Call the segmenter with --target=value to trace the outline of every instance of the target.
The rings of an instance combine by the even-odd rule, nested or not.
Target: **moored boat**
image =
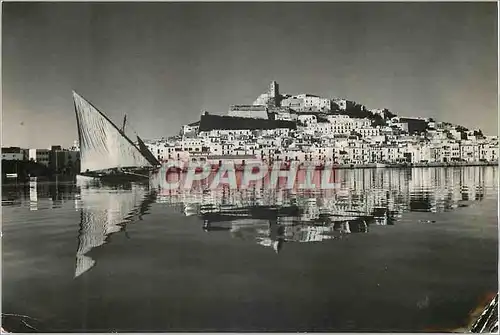
[[[145,145],[141,138],[137,136],[137,146],[128,138],[123,129],[119,129],[110,119],[89,102],[73,91],[73,95],[80,147],[80,153],[81,167],[80,178],[84,177],[115,182],[139,180],[148,180],[151,171],[160,166],[158,161]]]

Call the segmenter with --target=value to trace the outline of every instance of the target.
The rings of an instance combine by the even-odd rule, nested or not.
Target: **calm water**
[[[33,182],[23,185],[4,185],[2,191],[2,312],[28,315],[32,326],[43,331],[320,331],[417,331],[454,329],[468,323],[469,314],[487,295],[497,291],[497,201],[498,167],[469,167],[465,168],[427,168],[408,170],[384,169],[338,171],[339,188],[322,193],[260,190],[177,193],[154,190],[147,185],[133,184],[111,187],[95,185],[78,185],[74,182]]]

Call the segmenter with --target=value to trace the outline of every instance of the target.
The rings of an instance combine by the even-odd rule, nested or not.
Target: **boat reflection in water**
[[[143,215],[146,214],[150,206],[155,200],[155,194],[148,192],[148,185],[132,183],[108,186],[98,181],[92,181],[88,183],[80,181],[77,185],[80,191],[79,196],[75,202],[75,208],[80,211],[80,226],[78,238],[78,245],[76,257],[76,264],[75,277],[80,276],[95,265],[95,261],[87,255],[89,251],[106,243],[108,238],[113,234],[126,229],[126,225],[135,221],[141,220]]]

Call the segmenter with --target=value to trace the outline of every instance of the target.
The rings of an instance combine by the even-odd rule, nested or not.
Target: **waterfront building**
[[[381,148],[382,150],[382,154],[381,156],[382,162],[393,163],[402,163],[407,161],[407,159],[405,155],[407,152],[404,148],[397,145],[389,145]]]
[[[53,146],[49,154],[49,162],[48,166],[54,171],[58,172],[71,171],[80,171],[80,151],[71,150],[63,149],[59,146]]]
[[[47,167],[49,166],[50,158],[50,149],[29,149],[29,160],[32,160]]]
[[[484,142],[479,145],[480,158],[480,162],[481,161],[495,162],[498,161],[498,152],[499,150],[498,145],[498,141],[496,142]]]
[[[148,148],[153,155],[161,162],[173,158],[172,156],[175,151],[175,144],[171,142],[167,141],[154,141],[156,142],[151,142],[145,143]]]
[[[413,163],[427,163],[431,161],[431,146],[425,143],[415,143],[408,146],[408,152],[410,156],[410,162]]]
[[[470,140],[466,140],[461,142],[460,149],[460,156],[463,161],[468,162],[478,162],[480,159],[480,148],[478,144]]]
[[[28,151],[27,149],[23,149],[19,147],[6,147],[2,148],[2,160],[17,160],[19,161],[28,160],[29,154],[28,156]]]

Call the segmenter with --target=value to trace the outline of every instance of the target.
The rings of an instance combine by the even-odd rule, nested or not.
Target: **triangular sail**
[[[118,168],[151,167],[150,163],[128,137],[122,132],[103,114],[78,94],[73,92],[79,137],[81,166],[81,171],[97,171]]]
[[[154,166],[161,165],[161,164],[157,159],[151,152],[147,147],[140,137],[137,134],[137,139],[140,151],[149,162]]]

